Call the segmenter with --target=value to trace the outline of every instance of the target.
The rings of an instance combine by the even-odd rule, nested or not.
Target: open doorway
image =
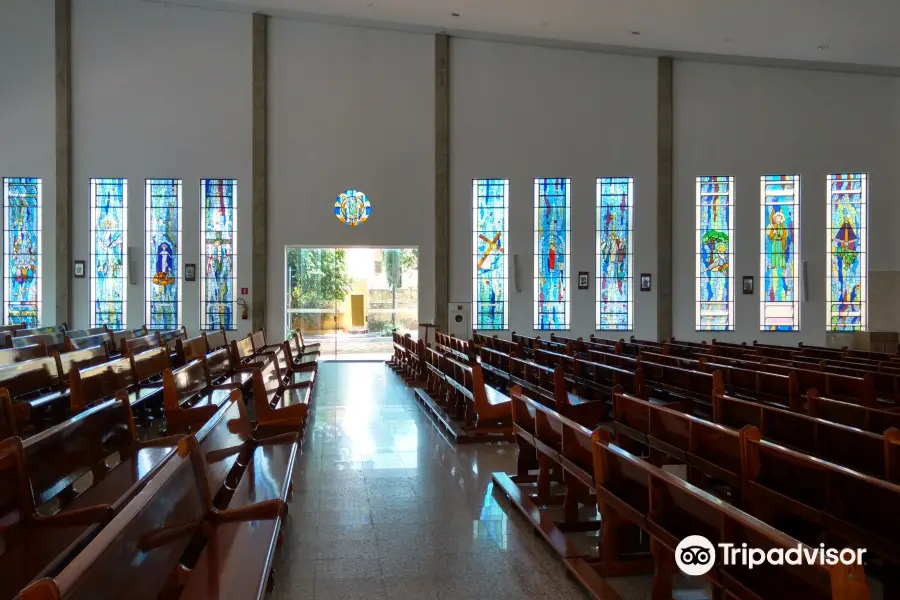
[[[321,360],[385,360],[393,353],[391,331],[396,328],[401,334],[409,333],[416,338],[418,333],[418,248],[389,248],[355,247],[332,248],[316,247],[286,247],[286,328],[288,332],[300,331],[306,343],[321,343]]]

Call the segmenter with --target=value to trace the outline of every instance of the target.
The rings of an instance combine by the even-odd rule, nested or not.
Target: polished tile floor
[[[491,472],[513,469],[516,448],[511,444],[491,444],[453,447],[417,404],[409,387],[382,363],[322,363],[317,378],[313,413],[302,454],[295,469],[295,492],[285,530],[285,542],[276,562],[276,588],[272,599],[364,599],[491,600],[545,598],[581,600],[586,597],[578,584],[569,579],[555,555],[505,500],[494,498]]]

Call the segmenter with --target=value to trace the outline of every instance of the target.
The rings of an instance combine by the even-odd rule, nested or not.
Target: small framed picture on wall
[[[582,271],[578,273],[578,290],[585,290],[589,289],[589,272]]]
[[[185,281],[196,281],[196,264],[192,263],[186,263],[184,273]]]
[[[74,263],[74,278],[85,278],[85,270],[86,262],[83,260],[75,260]]]
[[[743,294],[754,294],[754,276],[743,276],[742,281],[742,288]]]
[[[651,291],[651,273],[641,273],[640,278],[640,291],[647,292]]]

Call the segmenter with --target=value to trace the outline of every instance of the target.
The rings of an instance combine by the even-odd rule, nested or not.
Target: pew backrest
[[[84,349],[60,353],[54,353],[57,360],[58,371],[63,381],[68,382],[68,378],[69,374],[72,369],[80,369],[101,364],[108,361],[110,358],[108,350],[105,345],[101,345]]]
[[[73,412],[79,412],[98,402],[113,397],[118,391],[127,389],[134,385],[136,381],[131,360],[125,357],[83,369],[72,369],[69,374],[71,408]]]
[[[228,342],[226,332],[223,328],[218,330],[203,332],[202,336],[206,339],[208,351],[216,350],[216,349],[228,347]]]
[[[65,333],[66,329],[65,325],[55,325],[51,326],[32,328],[23,328],[15,330],[15,337],[25,337],[35,335],[53,333]]]
[[[15,348],[0,350],[0,366],[6,366],[37,358],[40,358],[48,356],[46,345],[42,343]]]
[[[130,358],[136,382],[143,382],[149,380],[157,380],[163,372],[171,367],[169,354],[166,348],[160,346],[132,355]]]
[[[159,336],[159,332],[155,331],[150,334],[140,337],[122,340],[122,345],[121,352],[123,356],[129,356],[146,351],[151,349],[160,347],[161,344]]]
[[[211,350],[208,346],[206,335],[202,335],[191,338],[176,340],[176,351],[183,364],[199,358],[206,354]]]
[[[46,345],[48,353],[55,351],[65,351],[66,337],[64,333],[60,332],[54,332],[52,333],[43,333],[13,338],[13,347],[16,348],[42,343]]]
[[[55,358],[51,357],[42,357],[0,368],[0,388],[6,388],[12,400],[23,399],[33,394],[49,391],[58,388],[61,383]]]
[[[73,337],[67,334],[66,339],[66,351],[85,349],[96,346],[103,345],[107,347],[109,354],[118,353],[118,348],[114,345],[110,332],[102,332],[95,334],[79,337]]]

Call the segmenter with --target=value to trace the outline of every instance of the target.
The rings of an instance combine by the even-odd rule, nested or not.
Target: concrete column
[[[268,42],[268,15],[257,13],[253,15],[252,52],[252,87],[253,103],[252,126],[252,235],[252,307],[251,314],[253,331],[266,327],[268,270],[267,259],[267,188],[268,179],[267,142]]]
[[[435,228],[434,232],[435,248],[435,314],[434,323],[445,332],[448,326],[448,316],[450,264],[450,188],[449,89],[449,35],[439,33],[435,38]]]
[[[72,264],[71,240],[72,172],[71,80],[71,0],[55,0],[55,110],[56,140],[55,160],[56,166],[56,205],[54,234],[56,239],[56,270],[55,274],[56,290],[55,306],[56,312],[55,324],[65,322],[73,326],[70,304],[72,280],[70,269]],[[45,321],[44,325],[52,324]],[[50,303],[45,301],[45,306]]]
[[[657,339],[667,341],[673,334],[673,264],[672,260],[673,250],[673,58],[661,57],[658,61],[657,167],[658,171],[657,180],[658,193],[657,202],[657,266],[655,275],[657,292]]]

